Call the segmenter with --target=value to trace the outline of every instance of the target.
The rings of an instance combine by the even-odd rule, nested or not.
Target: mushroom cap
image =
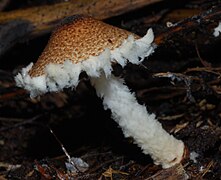
[[[154,51],[155,45],[153,45],[153,41],[154,37],[152,29],[149,29],[144,37],[141,37],[125,30],[112,26],[88,16],[76,15],[71,17],[64,19],[52,34],[50,39],[42,54],[34,65],[32,63],[22,70],[15,78],[17,86],[22,87],[30,92],[30,96],[33,97],[49,92],[54,92],[62,90],[63,88],[76,87],[79,81],[79,76],[82,71],[86,72],[89,77],[99,77],[101,73],[104,73],[107,77],[111,75],[113,63],[117,63],[124,67],[128,61],[134,64],[139,64],[144,58],[149,56]]]
[[[45,73],[44,68],[50,63],[59,64],[63,64],[65,60],[69,60],[75,64],[87,60],[91,56],[97,56],[103,52],[107,48],[112,50],[120,46],[124,40],[128,38],[129,35],[133,35],[135,39],[141,38],[133,33],[127,31],[110,25],[98,20],[92,18],[92,17],[81,15],[74,15],[63,20],[61,23],[52,34],[50,39],[48,43],[43,52],[35,64],[32,68],[29,73],[31,77],[34,77],[42,75]]]

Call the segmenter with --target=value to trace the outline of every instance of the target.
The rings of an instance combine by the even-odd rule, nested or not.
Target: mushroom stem
[[[105,75],[101,75],[101,77],[97,78],[91,78],[91,83],[95,88],[98,96],[103,99],[103,104],[105,108],[111,110],[113,119],[117,122],[122,129],[125,137],[133,137],[135,143],[142,149],[144,154],[149,154],[157,165],[162,165],[163,168],[168,168],[178,163],[183,159],[184,151],[184,143],[180,140],[178,140],[168,133],[163,129],[161,124],[156,119],[154,114],[149,114],[147,111],[145,106],[138,103],[133,92],[132,94],[126,85],[125,85],[123,80],[117,77],[113,76],[105,77]]]

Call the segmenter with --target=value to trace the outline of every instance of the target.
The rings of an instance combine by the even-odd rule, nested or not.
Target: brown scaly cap
[[[50,63],[61,64],[66,60],[70,60],[74,63],[78,63],[89,58],[89,56],[98,56],[108,47],[111,51],[115,48],[120,46],[124,40],[128,38],[132,33],[127,31],[107,24],[101,21],[96,20],[91,17],[80,15],[77,15],[64,19],[61,23],[54,32],[53,32],[49,41],[43,52],[36,63],[30,71],[29,73],[31,77],[39,76],[44,74],[44,70],[46,65]],[[137,39],[140,37],[134,34],[132,35]]]

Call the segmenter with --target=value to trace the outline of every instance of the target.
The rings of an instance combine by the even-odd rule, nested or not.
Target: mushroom
[[[157,165],[162,165],[163,168],[167,168],[181,162],[185,155],[185,147],[183,142],[177,139],[165,131],[154,115],[147,112],[145,105],[140,105],[137,101],[134,93],[130,92],[123,79],[112,74],[112,65],[118,63],[123,67],[129,62],[133,64],[138,64],[142,62],[144,58],[153,53],[156,46],[153,42],[154,38],[152,29],[149,29],[144,37],[141,37],[125,30],[112,26],[88,16],[80,15],[75,15],[65,19],[52,34],[50,39],[46,47],[36,63],[32,63],[22,70],[15,78],[17,86],[22,87],[29,91],[32,98],[47,92],[56,92],[69,87],[73,88],[77,86],[79,81],[79,76],[82,71],[86,72],[99,97],[103,99],[103,104],[105,109],[110,109],[112,113],[112,117],[121,127],[125,137],[132,137],[134,141],[142,150],[144,154],[149,154]]]

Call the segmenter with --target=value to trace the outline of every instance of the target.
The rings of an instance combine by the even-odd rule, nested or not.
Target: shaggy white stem
[[[121,79],[113,76],[109,77],[102,76],[98,78],[92,78],[91,82],[95,88],[98,96],[103,98],[104,107],[111,110],[113,119],[117,122],[122,129],[125,137],[133,137],[136,144],[143,150],[144,154],[149,154],[157,165],[162,165],[163,168],[167,168],[172,166],[180,162],[182,158],[184,151],[184,145],[182,141],[176,139],[162,128],[162,126],[156,119],[154,114],[149,114],[147,111],[145,106],[138,103],[134,94],[130,92],[128,88],[124,83],[125,82]]]

